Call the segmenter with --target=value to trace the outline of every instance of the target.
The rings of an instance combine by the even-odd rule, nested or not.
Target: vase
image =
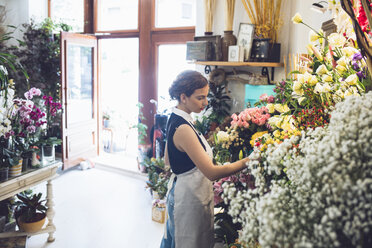
[[[37,154],[38,153],[34,152],[32,153],[31,166],[32,167],[38,167],[40,164],[40,162],[38,158],[37,159]]]
[[[54,162],[55,160],[55,146],[54,144],[52,145],[42,145],[42,163],[43,165],[47,165]]]
[[[279,43],[275,43],[271,45],[270,49],[269,62],[278,62],[278,63],[280,62],[280,58],[281,44]]]
[[[44,213],[37,213],[38,220],[34,222],[28,223],[24,222],[21,217],[17,218],[17,222],[20,230],[25,232],[29,232],[32,233],[41,230],[44,225],[46,218],[46,214]]]
[[[232,46],[237,44],[237,38],[233,35],[233,31],[224,31],[224,35],[221,39],[221,44],[222,56],[222,60],[224,61],[228,61],[228,52],[229,46]]]
[[[9,168],[7,167],[3,167],[1,168],[0,169],[0,182],[5,181],[8,179]]]
[[[21,175],[22,171],[22,169],[23,159],[22,159],[20,160],[19,160],[18,164],[10,167],[9,170],[9,177],[13,177]]]
[[[31,166],[30,161],[32,156],[32,152],[26,152],[22,154],[23,161],[22,166],[22,171],[25,171]]]
[[[251,61],[256,62],[262,62],[267,61],[269,60],[270,44],[270,39],[268,38],[264,38],[260,39],[254,39],[253,42],[251,50]]]

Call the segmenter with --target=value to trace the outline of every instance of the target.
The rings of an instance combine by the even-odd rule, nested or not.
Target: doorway
[[[138,146],[137,130],[134,126],[138,123],[138,104],[139,58],[139,43],[138,38],[112,38],[110,39],[102,39],[99,41],[100,53],[100,107],[103,121],[102,125],[101,134],[100,155],[98,160],[107,165],[118,167],[121,169],[138,171],[136,161]]]

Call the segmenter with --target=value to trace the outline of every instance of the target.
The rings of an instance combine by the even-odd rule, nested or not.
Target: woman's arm
[[[175,146],[181,151],[186,152],[191,159],[201,172],[211,181],[219,179],[228,176],[246,168],[245,163],[250,159],[246,158],[227,165],[219,166],[214,165],[211,159],[205,151],[198,139],[193,129],[188,125],[184,124],[184,125],[179,126],[175,133],[173,138]]]

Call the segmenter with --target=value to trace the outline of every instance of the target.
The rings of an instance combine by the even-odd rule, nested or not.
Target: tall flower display
[[[267,120],[267,132],[258,132],[251,135],[249,142],[253,149],[245,172],[255,183],[244,188],[237,187],[235,182],[227,180],[217,187],[215,191],[224,191],[220,195],[228,207],[226,210],[235,223],[239,223],[242,228],[239,232],[239,241],[247,247],[256,247],[259,243],[260,247],[368,247],[372,245],[371,237],[372,219],[368,206],[371,204],[370,183],[372,179],[370,158],[372,143],[371,131],[372,123],[371,115],[372,103],[371,93],[365,94],[365,86],[369,84],[371,78],[367,69],[366,59],[361,53],[352,37],[347,34],[332,34],[326,38],[321,31],[316,31],[306,24],[299,13],[293,17],[294,24],[303,24],[311,28],[311,42],[308,46],[308,55],[301,58],[299,71],[293,72],[291,77],[279,83],[274,90],[275,96],[262,96],[259,103],[265,106],[270,116]],[[325,46],[324,38],[329,42]]]

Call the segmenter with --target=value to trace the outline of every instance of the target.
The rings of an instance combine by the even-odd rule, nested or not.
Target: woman
[[[210,248],[214,247],[214,238],[213,227],[214,217],[213,210],[214,206],[212,181],[231,175],[245,168],[248,158],[229,164],[222,166],[215,166],[212,161],[213,154],[211,149],[203,136],[193,127],[191,113],[200,113],[208,104],[207,97],[209,88],[207,79],[198,72],[194,71],[184,71],[178,75],[169,90],[171,98],[178,100],[178,105],[174,108],[167,125],[167,143],[165,153],[165,163],[170,165],[173,173],[168,186],[167,208],[169,216],[166,226],[167,230],[164,236],[161,244],[161,248]]]

